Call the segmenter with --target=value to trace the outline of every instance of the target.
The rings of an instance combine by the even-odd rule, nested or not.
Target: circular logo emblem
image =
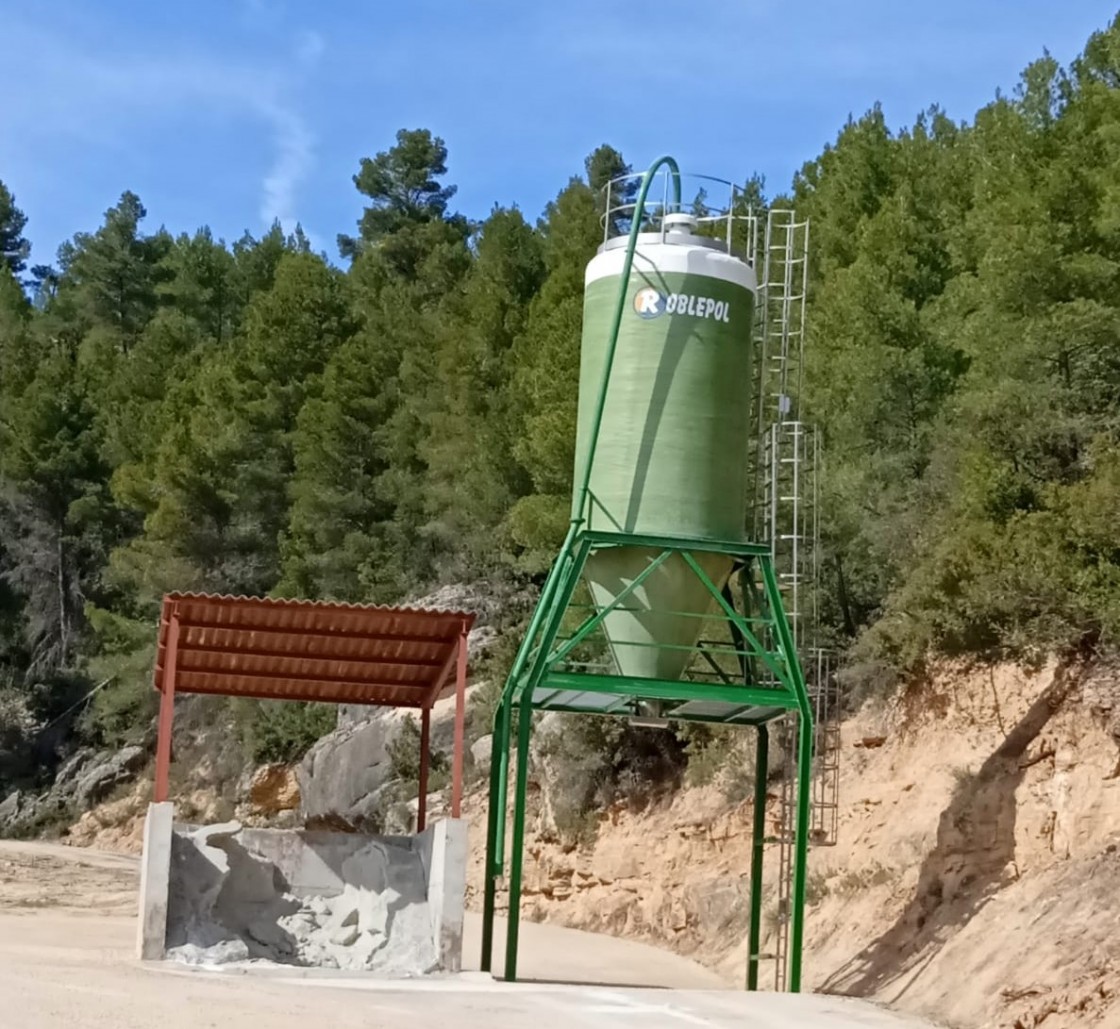
[[[634,296],[633,305],[635,313],[644,320],[654,318],[665,312],[666,298],[654,288],[646,287],[639,290]]]

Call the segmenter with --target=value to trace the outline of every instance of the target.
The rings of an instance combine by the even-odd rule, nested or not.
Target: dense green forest
[[[354,175],[357,233],[339,237],[337,260],[313,252],[301,232],[219,241],[206,228],[179,237],[154,227],[139,197],[126,191],[94,231],[78,232],[50,265],[33,264],[16,199],[0,184],[0,738],[26,737],[103,679],[111,679],[78,726],[92,742],[113,742],[148,700],[155,617],[162,592],[174,589],[395,602],[442,581],[540,574],[564,531],[572,466],[583,269],[600,239],[600,187],[628,165],[612,147],[599,147],[535,222],[515,208],[497,207],[479,224],[456,212],[444,144],[428,130],[403,131]],[[1046,56],[965,125],[932,108],[904,131],[892,132],[878,108],[850,121],[777,202],[794,205],[814,226],[805,415],[822,427],[827,455],[825,609],[830,630],[860,676],[881,681],[941,653],[1031,653],[1114,640],[1120,606],[1120,19],[1065,70]]]

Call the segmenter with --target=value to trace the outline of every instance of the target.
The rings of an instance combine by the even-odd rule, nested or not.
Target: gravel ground
[[[411,1029],[525,1029],[573,1029],[633,1025],[648,1027],[817,1026],[827,1029],[920,1029],[925,1023],[893,1015],[859,1002],[838,998],[753,995],[718,989],[714,974],[679,957],[640,944],[548,926],[524,926],[522,974],[538,981],[506,986],[476,972],[453,978],[401,982],[360,975],[316,974],[288,968],[236,974],[193,971],[172,963],[140,964],[133,957],[136,863],[134,858],[42,844],[0,843],[0,1029],[251,1029],[306,1029],[311,1025],[345,1024],[356,1029],[398,1028],[403,1018]],[[477,950],[477,922],[472,918],[467,943],[470,958]],[[605,981],[604,985],[564,986],[564,982]]]

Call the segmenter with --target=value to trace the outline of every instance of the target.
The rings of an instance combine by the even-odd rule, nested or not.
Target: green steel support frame
[[[503,977],[516,980],[529,745],[533,710],[577,711],[632,717],[636,702],[660,701],[664,717],[674,721],[702,721],[757,727],[758,738],[752,846],[748,988],[757,989],[768,738],[766,723],[791,711],[798,713],[798,769],[788,990],[800,990],[809,817],[812,731],[811,710],[768,548],[757,545],[574,529],[550,574],[495,711],[485,865],[482,970],[491,971],[497,888],[505,870],[507,791],[516,712],[516,756],[508,887],[509,909]],[[658,680],[587,671],[571,656],[600,630],[606,617],[630,598],[646,573],[639,573],[606,607],[582,616],[573,600],[588,558],[593,551],[618,546],[661,548],[646,568],[647,573],[677,553],[712,595],[712,619],[727,627],[732,642],[716,651],[738,655],[735,668],[757,668],[759,682],[740,671],[738,681]],[[745,602],[756,606],[740,613],[728,599],[729,593],[708,578],[693,555],[702,551],[726,554],[757,575],[762,588],[746,592]],[[696,646],[697,666],[704,652]]]
[[[636,200],[585,460],[577,477],[572,521],[558,558],[549,574],[495,712],[487,829],[481,969],[491,971],[497,887],[505,869],[507,797],[513,714],[517,709],[517,744],[509,884],[509,913],[504,971],[506,980],[516,980],[529,750],[534,709],[583,712],[620,716],[634,715],[641,703],[653,703],[672,720],[717,722],[757,727],[759,733],[752,854],[748,988],[757,988],[768,731],[765,724],[791,710],[798,713],[799,745],[788,990],[800,990],[806,865],[809,824],[812,721],[805,685],[782,602],[768,546],[762,544],[596,531],[588,528],[591,476],[646,198],[655,173],[664,165],[670,170],[674,205],[681,209],[680,169],[671,157],[661,157],[645,173]],[[673,555],[679,555],[712,597],[713,618],[730,634],[731,644],[714,649],[698,640],[693,663],[713,670],[691,673],[694,679],[658,680],[593,671],[595,663],[580,659],[583,650],[592,650],[607,618],[634,597],[643,580]],[[572,603],[591,552],[610,547],[646,547],[661,553],[605,607],[577,619],[566,637],[560,635],[580,605]],[[693,556],[697,553],[727,554],[743,571],[743,603],[751,609],[746,614],[735,610],[730,590],[713,582]],[[723,669],[717,657],[735,656],[734,669]],[[706,617],[694,611],[660,612],[683,617]],[[756,570],[761,581],[761,590],[752,575]],[[634,644],[626,644],[669,647],[663,643]]]

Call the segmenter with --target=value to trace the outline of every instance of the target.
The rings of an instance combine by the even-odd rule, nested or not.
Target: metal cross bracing
[[[806,857],[809,839],[812,712],[769,551],[765,545],[581,530],[571,535],[545,585],[538,608],[511,671],[495,716],[485,877],[482,969],[490,970],[497,888],[506,870],[506,827],[509,756],[515,716],[517,731],[508,882],[509,921],[505,957],[505,978],[516,979],[529,745],[533,712],[554,711],[738,725],[758,729],[750,933],[749,986],[757,989],[761,924],[761,879],[767,755],[767,724],[793,710],[798,713],[796,786],[791,819],[793,841],[789,849],[788,989],[799,990]],[[607,638],[603,627],[613,611],[648,611],[634,602],[645,578],[667,562],[676,562],[696,576],[711,596],[712,612],[658,611],[657,616],[704,619],[695,645],[627,641],[626,645],[687,652],[687,670],[679,681],[618,674],[618,643]],[[610,547],[648,547],[648,563],[608,605],[596,608],[583,593],[581,577],[591,554]],[[743,596],[713,580],[704,570],[704,556],[725,555],[739,567]]]

